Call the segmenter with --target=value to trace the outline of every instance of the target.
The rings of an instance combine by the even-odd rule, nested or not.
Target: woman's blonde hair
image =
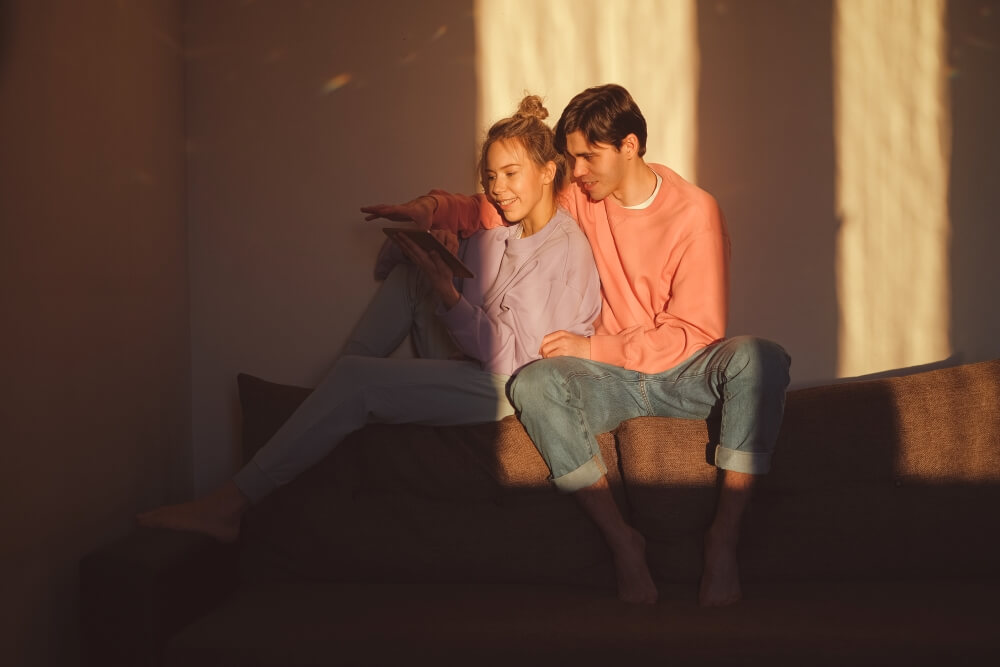
[[[514,115],[496,122],[489,129],[484,140],[478,165],[481,183],[485,192],[489,192],[485,173],[487,153],[492,144],[500,140],[513,140],[519,142],[535,165],[542,169],[549,161],[556,164],[556,172],[553,181],[553,194],[557,196],[566,183],[566,163],[563,154],[555,149],[553,130],[543,122],[549,115],[540,97],[536,95],[527,95],[521,101]]]

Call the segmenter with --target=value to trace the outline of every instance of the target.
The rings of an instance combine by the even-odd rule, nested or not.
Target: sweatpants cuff
[[[239,491],[240,490],[254,505],[276,489],[277,485],[251,460],[232,478]]]
[[[552,479],[553,483],[559,491],[566,493],[572,493],[592,485],[607,473],[607,468],[599,456],[595,456],[578,468],[568,473]]]
[[[715,452],[715,465],[721,469],[748,474],[760,475],[768,473],[771,468],[771,452],[753,452],[730,449],[717,444]]]

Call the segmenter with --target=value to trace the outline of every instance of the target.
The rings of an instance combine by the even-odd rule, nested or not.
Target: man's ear
[[[619,148],[619,152],[624,152],[628,158],[638,154],[639,142],[637,137],[634,133],[630,133],[621,140]]]

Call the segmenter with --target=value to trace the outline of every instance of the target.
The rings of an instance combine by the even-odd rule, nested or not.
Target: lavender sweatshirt
[[[481,230],[470,238],[463,259],[477,277],[464,280],[461,299],[450,309],[439,313],[461,351],[481,361],[484,370],[511,376],[525,364],[540,358],[539,349],[545,334],[561,330],[585,336],[591,336],[601,307],[600,283],[590,244],[576,222],[565,210],[560,208],[546,226],[531,236],[517,239],[521,225]]]

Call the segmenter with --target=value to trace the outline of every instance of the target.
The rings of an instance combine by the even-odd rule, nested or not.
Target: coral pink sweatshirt
[[[722,213],[713,197],[663,165],[649,165],[664,181],[652,205],[638,211],[622,208],[610,198],[594,203],[575,185],[566,188],[560,202],[578,222],[591,244],[601,280],[602,308],[591,341],[591,359],[647,373],[656,373],[670,369],[704,347],[724,337],[727,323],[730,242]],[[482,194],[472,197],[435,190],[430,193],[438,202],[434,224],[467,235],[478,229],[503,225],[500,215]]]

